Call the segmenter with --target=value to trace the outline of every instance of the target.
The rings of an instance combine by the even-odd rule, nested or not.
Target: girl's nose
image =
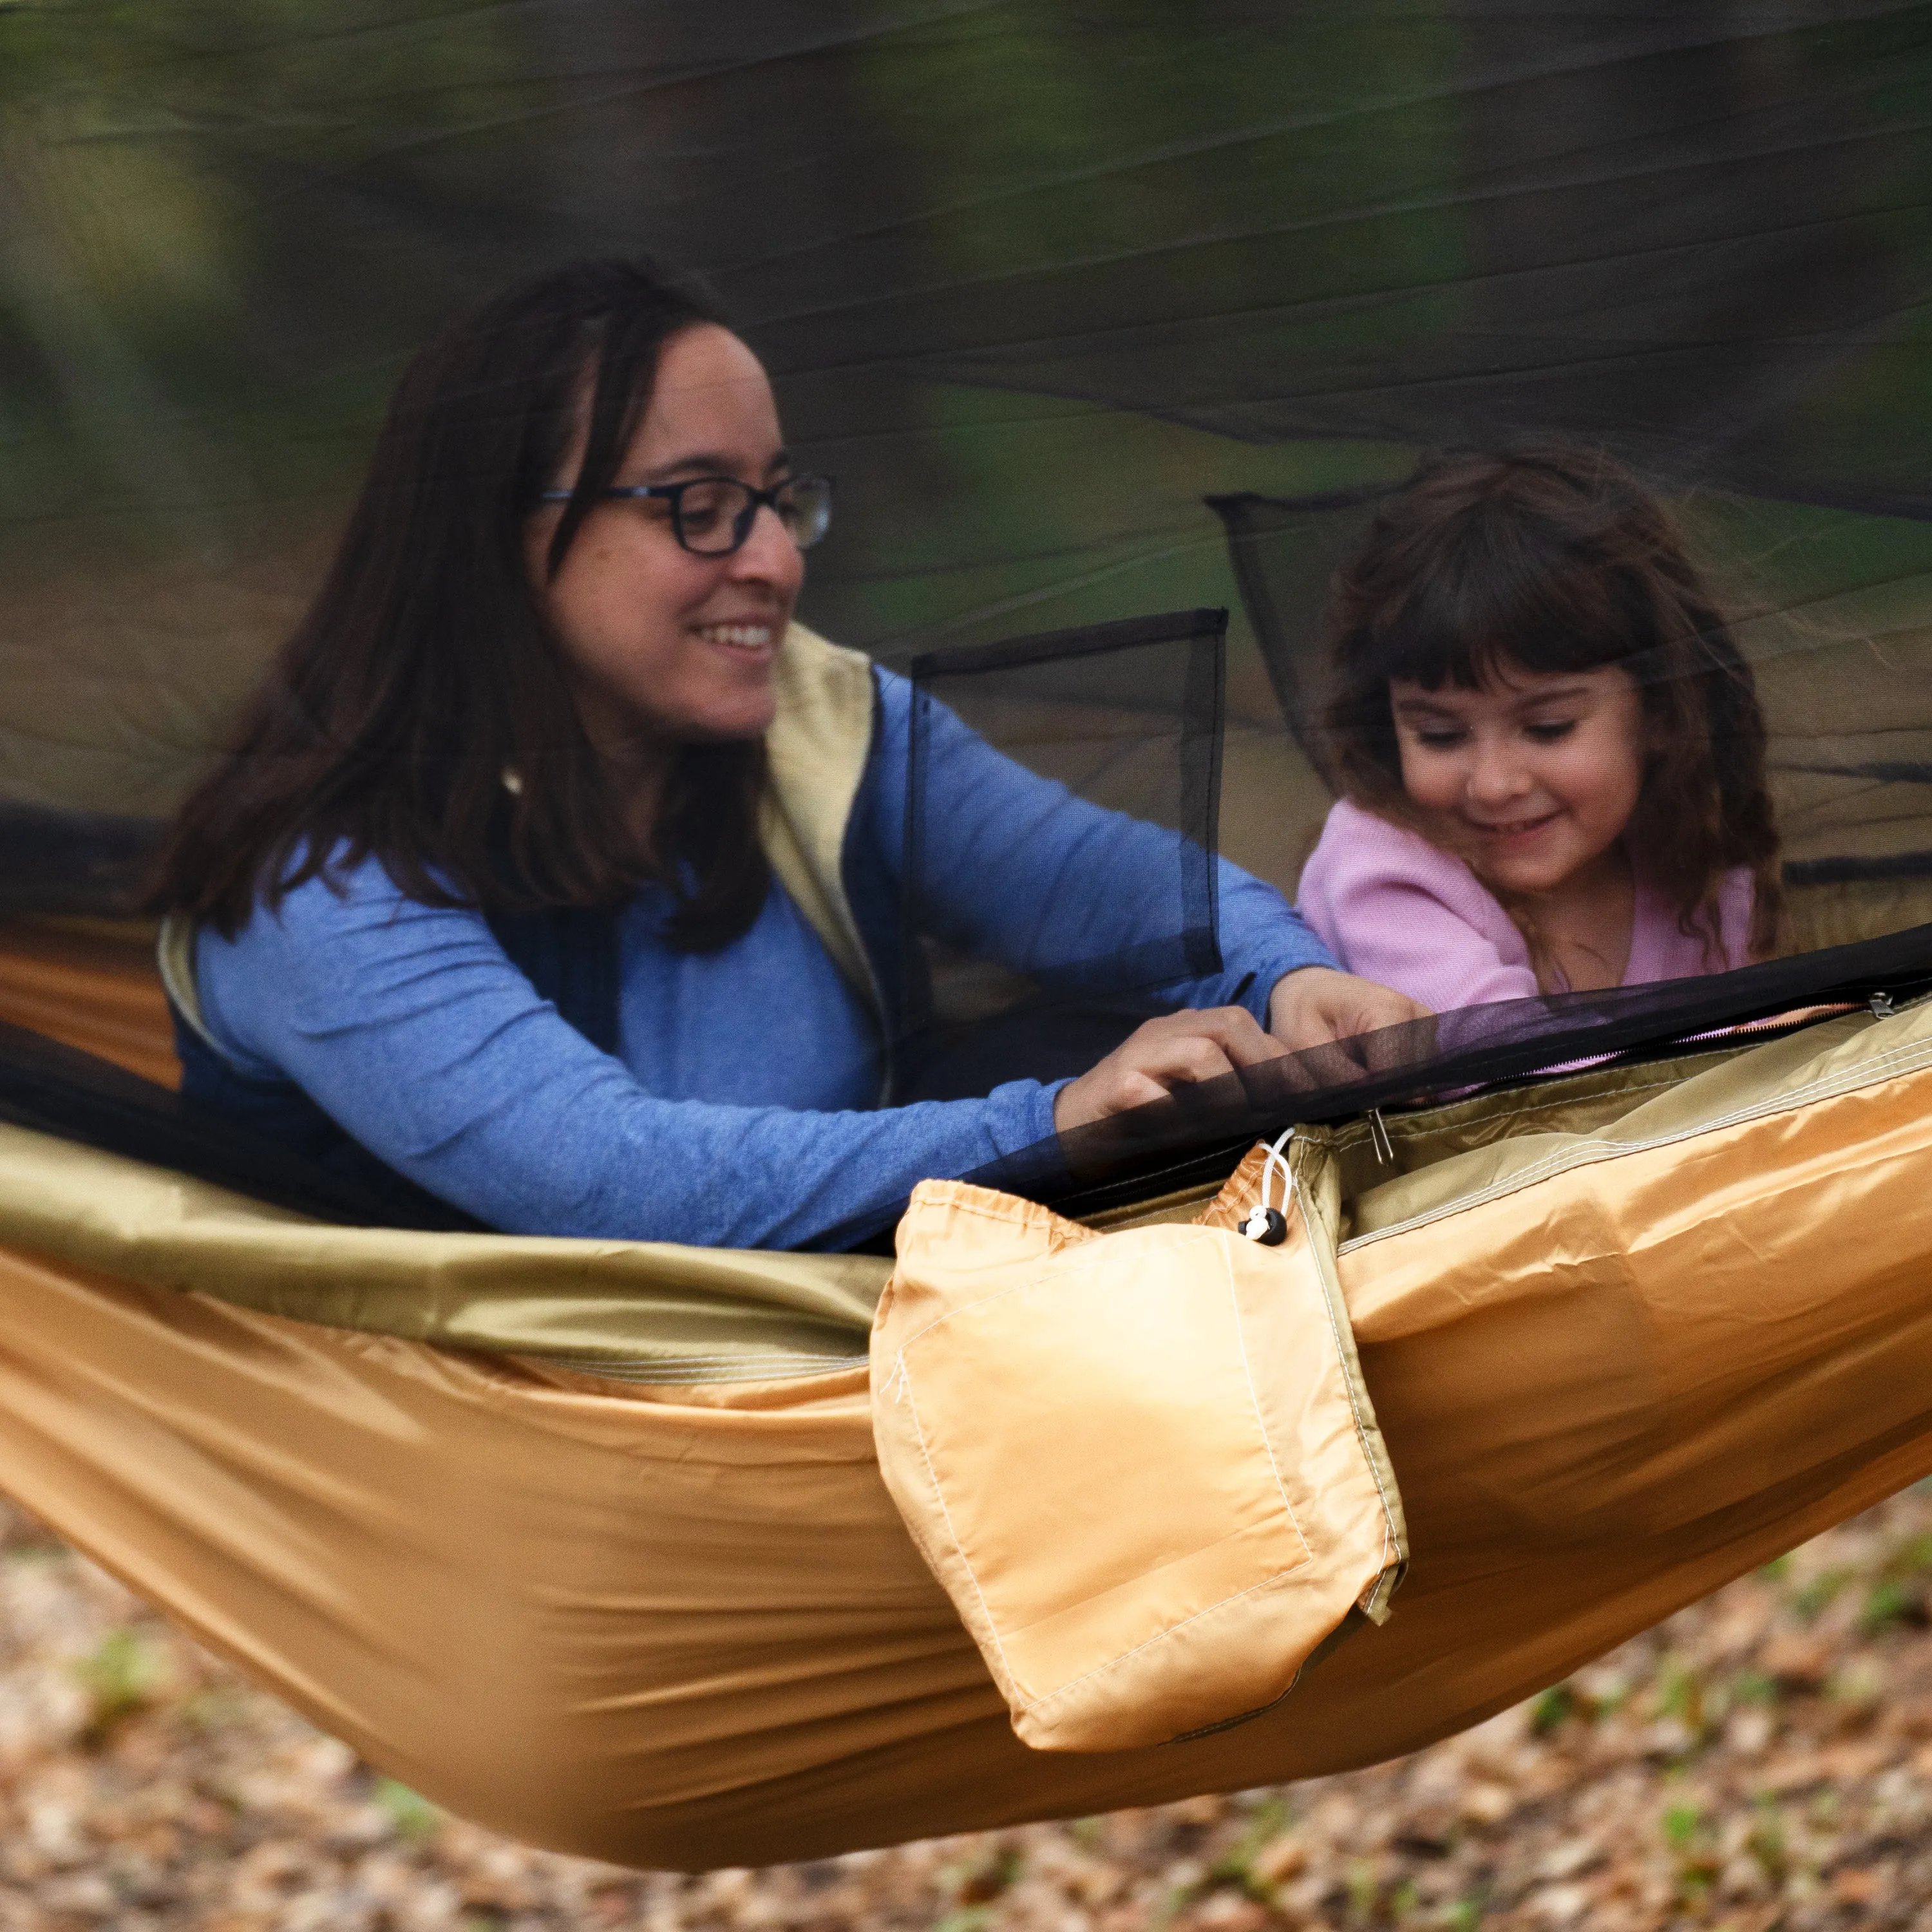
[[[1498,745],[1484,746],[1479,743],[1469,773],[1467,790],[1472,803],[1491,807],[1509,803],[1522,796],[1530,788],[1531,777],[1520,760],[1511,755],[1508,747]]]

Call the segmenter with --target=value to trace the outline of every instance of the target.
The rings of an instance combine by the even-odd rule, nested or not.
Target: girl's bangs
[[[1433,692],[1446,687],[1474,691],[1492,680],[1503,660],[1513,656],[1488,643],[1478,643],[1471,634],[1420,624],[1406,616],[1372,637],[1368,670],[1375,682],[1409,682]]]
[[[1510,669],[1538,673],[1578,672],[1635,658],[1649,640],[1606,591],[1601,576],[1572,560],[1532,560],[1520,556],[1457,559],[1465,566],[1425,571],[1370,636],[1371,670],[1376,679],[1410,682],[1432,692],[1447,687],[1472,691],[1507,680]]]

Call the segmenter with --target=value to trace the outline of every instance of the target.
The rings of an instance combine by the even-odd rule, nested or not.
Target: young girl
[[[1347,967],[1436,1008],[1720,972],[1767,954],[1774,942],[1780,902],[1774,820],[1764,778],[1765,730],[1750,671],[1667,514],[1629,473],[1600,453],[1548,443],[1432,457],[1379,510],[1364,544],[1336,578],[1327,628],[1335,683],[1324,722],[1338,801],[1300,880],[1300,911]]]

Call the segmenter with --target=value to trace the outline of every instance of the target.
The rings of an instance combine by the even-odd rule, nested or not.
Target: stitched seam
[[[1932,1042],[1924,1042],[1876,1057],[1854,1074],[1840,1075],[1809,1083],[1773,1100],[1765,1101],[1673,1132],[1640,1142],[1614,1142],[1591,1137],[1534,1164],[1513,1176],[1384,1228],[1354,1238],[1338,1250],[1346,1253],[1508,1196],[1550,1176],[1574,1168],[1656,1150],[1734,1126],[1794,1111],[1813,1100],[1838,1096],[1878,1084],[1895,1072],[1908,1071],[1932,1059]]]
[[[1084,1673],[1022,1706],[1028,1712],[1065,1695],[1093,1678],[1120,1666],[1141,1652],[1226,1606],[1268,1588],[1296,1574],[1303,1565],[1293,1569],[1281,1570],[1196,1612],[1150,1636],[1127,1651],[1098,1665]]]
[[[1006,1652],[999,1630],[954,1522],[928,1449],[911,1385],[908,1366],[902,1350],[896,1366],[898,1378],[914,1426],[916,1438],[945,1522],[946,1532],[972,1585],[1007,1679],[1016,1690],[1019,1688]]]
[[[1198,1154],[1172,1161],[1160,1167],[1136,1174],[1130,1180],[1097,1184],[1089,1192],[1139,1186],[1172,1176],[1186,1174],[1206,1156]],[[1115,1206],[1132,1209],[1140,1204],[1142,1196],[1133,1196],[1126,1200],[1106,1203],[1090,1210],[1096,1213],[1109,1211]],[[1218,1189],[1215,1183],[1205,1181],[1200,1183],[1205,1198],[1211,1198]],[[1087,1226],[1086,1223],[1076,1222],[1076,1226]],[[1089,1228],[1090,1232],[1104,1232]]]
[[[1316,1274],[1323,1307],[1330,1325],[1338,1368],[1342,1375],[1358,1438],[1358,1443],[1376,1488],[1382,1516],[1382,1576],[1385,1578],[1389,1567],[1392,1530],[1392,1511],[1376,1456],[1370,1450],[1366,1438],[1366,1426],[1360,1408],[1353,1376],[1348,1372],[1347,1356],[1328,1284],[1321,1274],[1319,1259],[1315,1251],[1316,1226],[1304,1190],[1291,1163],[1287,1169],[1303,1225],[1304,1239]],[[1372,1604],[1380,1592],[1382,1577],[1378,1577],[1369,1599]]]
[[[856,1352],[840,1355],[820,1354],[807,1350],[774,1351],[759,1355],[745,1353],[693,1354],[657,1356],[639,1354],[622,1355],[584,1352],[574,1354],[568,1351],[542,1351],[528,1348],[514,1352],[526,1354],[548,1354],[550,1359],[656,1361],[668,1365],[756,1364],[776,1360],[856,1362],[868,1360],[866,1352]]]
[[[1652,1150],[1730,1126],[1786,1112],[1834,1091],[1850,1091],[1864,1084],[1875,1084],[1897,1062],[1932,1056],[1932,1042],[1910,1048],[1896,1049],[1876,1059],[1857,1077],[1844,1076],[1810,1083],[1774,1100],[1763,1102],[1670,1134],[1640,1142],[1618,1142],[1592,1136],[1534,1163],[1516,1174],[1406,1221],[1354,1239],[1346,1246],[1351,1250],[1429,1222],[1465,1207],[1477,1205],[1569,1167]]]
[[[1034,1288],[1048,1279],[1045,1266],[1055,1258],[1050,1255],[1041,1258],[1040,1271],[1030,1275],[1023,1281],[945,1311],[907,1337],[899,1349],[901,1357],[917,1342],[932,1330],[958,1316],[1005,1298]],[[1090,1272],[1105,1264],[1100,1256],[1076,1268],[1059,1271],[1060,1280],[1076,1273]],[[1214,1231],[1186,1228],[1178,1231],[1184,1234],[1211,1232]],[[1090,1243],[1069,1244],[1070,1248],[1086,1247]],[[1176,1248],[1186,1244],[1176,1239],[1168,1244]]]
[[[1034,1215],[1017,1215],[949,1193],[940,1196],[945,1205],[953,1212],[976,1216],[1005,1227],[1025,1228],[1038,1225],[1042,1219],[1050,1228],[1053,1222],[1071,1226],[1077,1231],[1077,1238],[1067,1245],[1084,1245],[1084,1240],[1097,1238],[1097,1231],[1087,1229],[1077,1222],[1069,1222],[1050,1208],[1031,1202],[1026,1204],[1035,1210]],[[926,1184],[950,1188],[975,1184],[954,1183]]]
[[[1238,1294],[1226,1250],[1220,1255],[1228,1292],[1237,1343],[1258,1433],[1262,1442],[1282,1505],[1304,1552],[1304,1562],[1312,1562],[1312,1552],[1288,1496],[1262,1412],[1252,1374],[1240,1316]]]
[[[1534,1094],[1522,1098],[1516,1106],[1483,1115],[1484,1121],[1505,1120],[1533,1112],[1552,1104],[1545,1094],[1541,1098]],[[1406,1124],[1400,1117],[1393,1127],[1384,1123],[1384,1130],[1391,1142],[1412,1144],[1424,1140],[1437,1130],[1427,1126],[1419,1127],[1413,1132],[1403,1130]],[[1619,1096],[1684,1084],[1688,1078],[1698,1076],[1682,1073],[1613,1090]],[[1690,1036],[1693,1040],[1708,1038],[1714,1042],[1712,1052],[1722,1052],[1724,1036],[1719,1033],[1710,1035]],[[1849,1007],[1824,1017],[1843,1018],[1862,1010]],[[1582,1104],[1594,1096],[1580,1096],[1574,1104]],[[1590,1071],[1588,1068],[1574,1070],[1580,1076]],[[1360,1140],[1358,1136],[1352,1137],[1352,1145]],[[1745,1044],[1752,1044],[1746,1036]]]
[[[1512,1119],[1547,1108],[1553,1104],[1585,1104],[1594,1096],[1582,1096],[1568,1103],[1552,1103],[1546,1094],[1542,1098],[1532,1098],[1482,1117],[1484,1122]],[[1615,1090],[1618,1096],[1686,1084],[1684,1076],[1642,1082]],[[1438,1130],[1421,1126],[1413,1132],[1398,1131],[1402,1124],[1399,1120],[1396,1128],[1390,1128],[1384,1123],[1392,1142],[1412,1145],[1425,1139]]]
[[[1547,1108],[1552,1103],[1545,1097],[1529,1099],[1517,1105],[1484,1115],[1484,1122],[1508,1120]],[[1392,1145],[1412,1147],[1421,1144],[1438,1130],[1432,1127],[1420,1127],[1412,1132],[1404,1131],[1401,1123],[1390,1128],[1385,1121],[1384,1128]],[[1660,1078],[1617,1089],[1618,1097],[1684,1084],[1682,1076]],[[1224,1190],[1248,1156],[1245,1156],[1222,1184]],[[1351,1136],[1348,1145],[1360,1145],[1365,1136]],[[1339,1152],[1342,1136],[1339,1134],[1336,1137]],[[1592,1096],[1582,1096],[1576,1105]],[[1364,1240],[1379,1237],[1362,1237]],[[1345,1248],[1355,1244],[1342,1244]]]
[[[753,1364],[741,1357],[718,1359],[586,1357],[537,1353],[524,1348],[500,1352],[518,1358],[566,1370],[630,1382],[715,1382],[720,1384],[806,1378],[818,1374],[845,1373],[866,1365],[868,1358],[862,1354],[837,1357],[788,1356],[762,1358]]]
[[[1763,1102],[1669,1134],[1640,1142],[1611,1142],[1594,1136],[1580,1137],[1575,1144],[1482,1190],[1387,1228],[1358,1238],[1346,1245],[1352,1249],[1424,1224],[1467,1206],[1477,1205],[1578,1164],[1589,1164],[1671,1145],[1703,1133],[1788,1111],[1832,1092],[1856,1090],[1861,1084],[1877,1084],[1860,1077],[1844,1076],[1814,1082],[1773,1101]],[[1932,1042],[1912,1049],[1897,1049],[1874,1061],[1865,1072],[1881,1076],[1892,1060],[1932,1055]]]
[[[1160,1180],[1169,1175],[1186,1174],[1198,1157],[1173,1161],[1156,1168],[1150,1169],[1138,1178],[1140,1183]],[[1547,1105],[1547,1102],[1531,1099],[1520,1107],[1510,1109],[1509,1114],[1486,1116],[1490,1118],[1504,1118],[1513,1117],[1515,1114],[1534,1111],[1539,1105]],[[1423,1138],[1429,1130],[1425,1129],[1412,1134],[1389,1130],[1392,1139],[1399,1139],[1406,1143],[1412,1143]],[[1682,1084],[1682,1076],[1676,1079],[1668,1078],[1642,1086],[1621,1090],[1628,1092],[1648,1090],[1653,1086],[1667,1086]],[[1900,1012],[1912,1010],[1920,1003],[1914,1000],[1910,1006],[1900,1009]],[[1117,1190],[1126,1184],[1114,1183],[1102,1184]],[[1130,1202],[1120,1204],[1131,1206],[1134,1204]],[[1203,1184],[1204,1190],[1210,1184]],[[1206,1198],[1213,1198],[1211,1192]],[[1228,1178],[1233,1177],[1232,1169]]]

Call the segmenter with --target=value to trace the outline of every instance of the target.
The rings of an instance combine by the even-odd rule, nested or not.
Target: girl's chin
[[[1535,896],[1553,892],[1566,883],[1571,873],[1562,868],[1544,865],[1497,863],[1493,861],[1478,868],[1484,882],[1492,890],[1520,896]]]

